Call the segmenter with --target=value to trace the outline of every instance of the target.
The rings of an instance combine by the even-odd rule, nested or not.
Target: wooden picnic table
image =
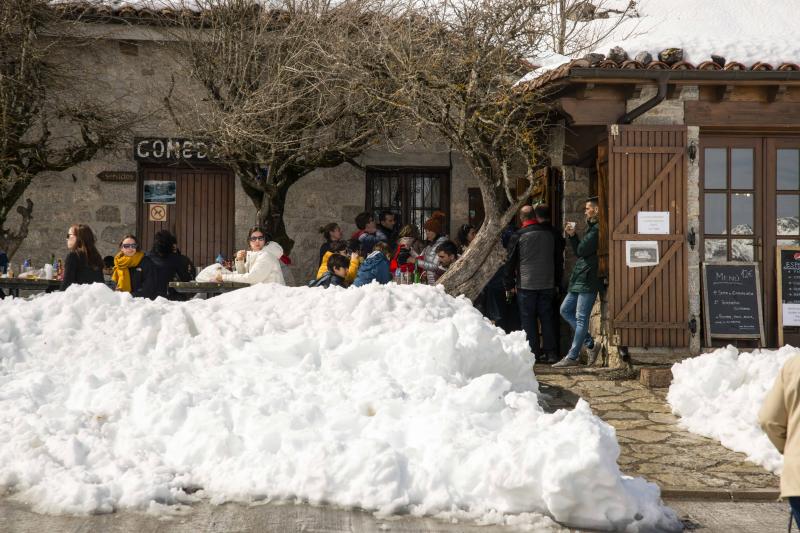
[[[43,291],[48,293],[60,289],[61,282],[57,280],[38,279],[26,278],[16,278],[0,278],[0,289],[8,290],[11,295],[18,297],[21,290],[35,292],[39,292]]]
[[[203,282],[192,281],[188,282],[170,282],[168,286],[179,293],[188,294],[199,294],[216,295],[243,288],[249,287],[250,284],[239,282]]]

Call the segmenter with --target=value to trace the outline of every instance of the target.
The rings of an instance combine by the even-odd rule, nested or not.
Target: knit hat
[[[425,222],[423,226],[425,230],[431,231],[439,235],[443,235],[444,226],[446,219],[446,214],[441,211],[435,211],[429,219]]]

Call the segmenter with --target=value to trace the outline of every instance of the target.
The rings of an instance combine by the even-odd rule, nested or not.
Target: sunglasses
[[[248,239],[252,242],[255,241],[265,241],[265,237],[263,236],[252,236]]]
[[[135,244],[123,244],[122,243],[121,248],[126,249],[134,249],[138,246]]]

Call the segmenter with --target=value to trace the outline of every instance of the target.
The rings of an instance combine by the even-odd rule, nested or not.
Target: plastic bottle
[[[22,272],[24,273],[30,271],[31,267],[31,264],[30,259],[25,259],[22,266]]]
[[[394,274],[395,282],[396,284],[401,285],[403,281],[402,278],[402,272],[400,268],[398,267],[395,271],[395,276]]]
[[[420,273],[419,269],[415,268],[414,271],[413,283],[417,284],[420,283]]]
[[[55,258],[54,254],[51,254],[51,262],[53,270],[53,271],[57,276],[59,266],[59,262]]]

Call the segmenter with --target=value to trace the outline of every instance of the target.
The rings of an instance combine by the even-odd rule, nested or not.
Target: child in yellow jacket
[[[317,272],[316,279],[318,279],[327,272],[327,263],[329,258],[333,253],[337,253],[341,255],[347,256],[347,246],[345,242],[335,242],[331,244],[331,250],[326,252],[323,257],[321,264]],[[349,257],[350,259],[349,267],[345,279],[345,283],[349,286],[355,279],[363,259],[356,252],[352,252]]]

